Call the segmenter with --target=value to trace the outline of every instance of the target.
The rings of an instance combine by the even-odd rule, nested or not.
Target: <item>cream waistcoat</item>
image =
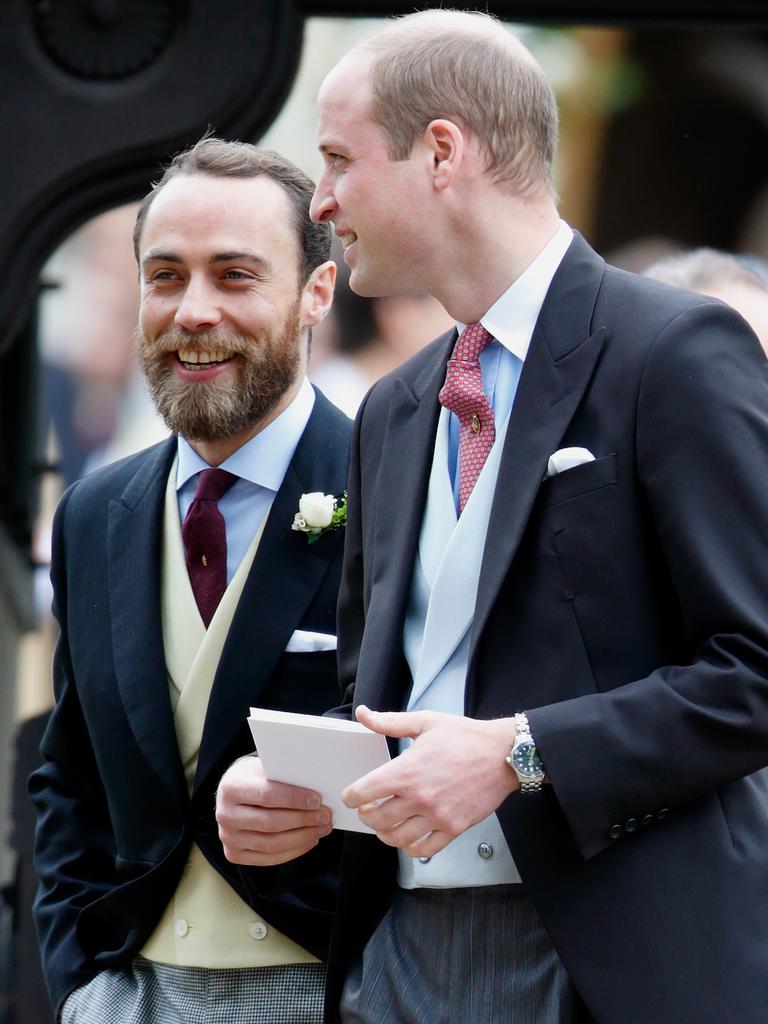
[[[161,600],[164,648],[178,744],[190,793],[193,787],[206,712],[219,659],[264,527],[266,515],[223,597],[207,630],[200,616],[190,584],[183,552],[176,491],[176,464],[174,460],[166,489],[163,541]],[[259,917],[212,867],[197,846],[193,844],[183,876],[160,921],[140,953],[148,959],[172,965],[217,968],[253,967],[318,961],[315,957]]]

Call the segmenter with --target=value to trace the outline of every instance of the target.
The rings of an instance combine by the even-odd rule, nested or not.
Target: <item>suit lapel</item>
[[[445,366],[456,337],[456,331],[452,329],[435,342],[432,356],[411,385],[403,377],[395,380],[385,432],[380,444],[381,462],[377,505],[368,514],[375,515],[374,536],[374,560],[370,576],[377,580],[376,594],[385,597],[382,607],[369,608],[356,701],[365,701],[369,689],[365,669],[365,648],[375,652],[376,678],[369,680],[373,706],[383,709],[399,709],[401,705],[401,637],[425,504],[440,406],[437,396],[445,378]],[[387,658],[386,666],[382,669],[382,653]]]
[[[509,423],[491,512],[478,589],[473,636],[474,649],[519,545],[545,472],[549,456],[557,449],[588,385],[604,341],[604,328],[591,333],[591,318],[604,267],[602,261],[577,233],[553,279],[537,323],[523,368]]]
[[[179,798],[186,799],[186,787],[179,757],[168,688],[167,672],[164,658],[160,598],[161,540],[165,489],[176,446],[174,437],[150,451],[119,499],[111,501],[108,514],[108,541],[107,564],[114,664],[118,686],[127,717],[139,747],[160,778]]]
[[[321,394],[317,394],[314,409],[267,517],[264,532],[226,640],[213,685],[202,738],[195,786],[198,790],[243,725],[251,705],[256,705],[288,642],[312,600],[330,564],[343,542],[343,530],[325,535],[310,546],[305,535],[290,529],[302,493],[318,491],[340,495],[346,486],[348,435],[344,418]]]

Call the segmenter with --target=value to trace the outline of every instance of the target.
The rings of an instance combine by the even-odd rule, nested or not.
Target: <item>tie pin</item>
[[[203,554],[201,560],[203,567],[207,567],[208,565],[207,555]]]
[[[480,418],[477,413],[474,413],[471,420],[471,429],[475,434],[479,434],[482,428],[482,424]]]

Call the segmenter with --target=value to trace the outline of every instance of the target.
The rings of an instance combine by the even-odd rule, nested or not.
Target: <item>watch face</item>
[[[543,764],[538,754],[537,749],[534,743],[523,743],[514,750],[512,756],[513,763],[515,768],[520,775],[527,777],[534,777],[544,774]]]

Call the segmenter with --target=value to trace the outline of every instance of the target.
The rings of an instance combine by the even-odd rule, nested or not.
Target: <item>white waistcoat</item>
[[[206,712],[220,656],[263,531],[266,515],[224,594],[207,630],[200,616],[188,576],[181,537],[176,490],[177,465],[174,460],[166,489],[163,541],[161,600],[164,648],[178,744],[189,790],[193,787]],[[317,961],[315,957],[259,917],[212,867],[197,846],[193,845],[182,878],[160,921],[140,953],[148,959],[173,965],[215,968],[253,967]]]
[[[495,443],[458,521],[448,468],[448,409],[442,409],[439,419],[425,510],[404,631],[404,651],[414,680],[407,710],[435,710],[463,716],[466,678],[479,574],[507,424],[497,425]],[[461,834],[442,851],[424,862],[399,852],[399,882],[402,887],[458,887],[520,883],[520,878],[495,813]]]

